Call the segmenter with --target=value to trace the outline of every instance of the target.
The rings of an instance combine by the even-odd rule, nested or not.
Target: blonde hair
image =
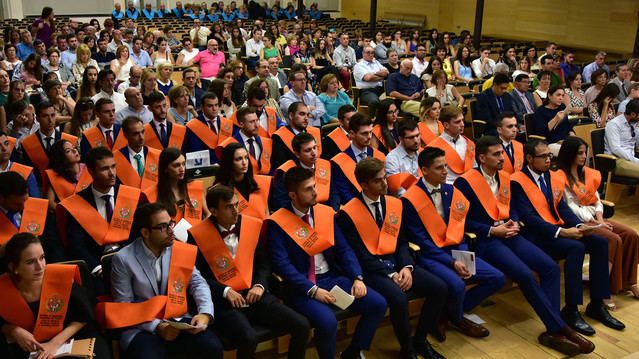
[[[89,60],[88,58],[87,63],[91,60],[91,51],[87,44],[82,44],[78,46],[76,50],[77,60],[75,61],[79,60],[80,55],[85,54],[89,56]]]
[[[143,92],[145,91],[144,87],[144,83],[150,78],[148,77],[153,77],[157,78],[155,71],[153,68],[145,68],[142,73],[141,78],[141,92],[145,93]],[[157,86],[157,84],[154,80],[154,90]]]
[[[182,96],[183,92],[187,92],[188,94],[188,91],[185,86],[181,85],[179,85],[171,88],[168,93],[168,97],[170,102],[171,107],[176,107],[176,101],[178,97]]]

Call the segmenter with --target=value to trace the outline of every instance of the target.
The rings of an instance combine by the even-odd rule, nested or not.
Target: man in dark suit
[[[214,326],[220,335],[229,339],[238,349],[238,358],[253,358],[258,343],[255,330],[251,323],[258,323],[280,333],[287,333],[291,334],[288,352],[289,358],[304,358],[310,329],[309,324],[305,317],[279,302],[277,298],[268,292],[271,269],[260,235],[262,220],[239,214],[237,197],[231,188],[224,186],[216,186],[207,192],[206,201],[211,213],[210,218],[189,229],[189,242],[198,246],[198,253],[196,265],[211,288],[211,293],[216,309],[216,319]],[[225,268],[219,267],[222,259],[229,265]]]
[[[255,107],[248,107],[240,108],[236,114],[239,127],[239,131],[232,137],[239,143],[245,147],[250,156],[251,163],[255,174],[269,175],[271,172],[272,148],[273,150],[272,139],[259,135],[259,122]]]
[[[330,305],[337,300],[329,291],[336,286],[356,297],[354,301],[348,308],[361,315],[350,344],[342,354],[340,358],[349,359],[360,358],[360,351],[369,349],[378,325],[383,318],[386,310],[386,302],[380,294],[365,286],[361,268],[354,253],[347,243],[339,227],[335,225],[333,208],[316,203],[314,172],[299,166],[288,171],[284,181],[292,203],[274,213],[267,221],[268,248],[274,272],[283,278],[287,303],[304,315],[315,329],[316,348],[321,359],[333,359],[336,355],[336,343],[337,323],[333,309]]]
[[[295,158],[294,152],[292,148],[292,140],[294,136],[301,132],[308,132],[316,138],[318,145],[321,144],[320,129],[309,125],[309,111],[307,106],[302,102],[297,101],[291,104],[288,109],[289,126],[280,127],[271,137],[273,144],[273,155],[271,161],[271,168],[277,168],[287,161]],[[321,148],[319,152],[321,153]]]
[[[478,95],[476,104],[477,108],[477,112],[475,120],[482,120],[487,122],[485,133],[489,135],[497,135],[495,122],[498,114],[504,112],[512,112],[513,110],[512,98],[506,92],[510,82],[508,75],[500,73],[494,76],[492,87]]]
[[[94,110],[99,122],[95,127],[84,130],[80,145],[82,158],[86,160],[86,156],[90,149],[101,146],[105,147],[113,151],[119,149],[123,144],[123,138],[119,138],[121,126],[115,122],[115,108],[113,102],[107,98],[101,98],[96,102]],[[116,147],[116,141],[118,144]]]
[[[193,119],[186,124],[187,132],[186,134],[185,145],[191,153],[204,150],[208,150],[211,165],[219,162],[215,151],[218,145],[233,135],[233,125],[232,121],[219,115],[219,100],[214,92],[205,92],[200,100],[202,104],[197,118]]]
[[[513,110],[517,119],[518,124],[521,126],[524,122],[524,116],[527,114],[534,113],[537,107],[531,92],[529,92],[531,81],[527,74],[519,74],[515,79],[514,83],[515,89],[508,94],[512,99]]]
[[[201,103],[202,97],[206,92],[205,90],[197,86],[197,82],[196,71],[192,68],[186,68],[182,73],[183,81],[183,85],[188,89],[189,95],[189,105],[193,106],[197,110],[195,111],[199,111],[201,107]]]
[[[350,118],[358,111],[351,105],[347,104],[340,107],[338,113],[339,126],[322,138],[322,149],[321,158],[329,160],[339,153],[345,150],[350,145],[349,130],[349,124]]]
[[[562,172],[549,172],[552,155],[546,141],[532,139],[524,147],[526,165],[521,171],[511,175],[512,202],[525,226],[521,233],[554,259],[565,259],[565,305],[561,312],[562,318],[575,330],[586,335],[594,335],[594,329],[584,321],[578,309],[583,300],[582,271],[584,256],[586,252],[590,254],[589,276],[590,280],[590,302],[585,310],[586,315],[614,329],[621,330],[626,326],[611,315],[603,303],[604,299],[610,298],[610,287],[608,265],[608,244],[605,238],[592,234],[592,229],[580,222],[563,199],[565,180]]]
[[[124,119],[121,126],[123,135],[126,141],[126,145],[118,150],[113,152],[117,169],[117,177],[120,183],[125,185],[143,189],[147,188],[151,183],[157,183],[158,179],[157,169],[159,165],[159,161],[160,151],[156,149],[145,146],[145,136],[144,125],[140,117],[130,116]]]
[[[153,114],[153,120],[145,125],[145,138],[147,146],[162,150],[168,147],[173,147],[181,149],[185,152],[185,145],[186,127],[178,124],[174,124],[167,120],[167,114],[168,110],[165,96],[160,92],[155,91],[148,96],[148,108]]]
[[[360,262],[368,285],[384,296],[390,308],[391,318],[395,334],[400,344],[400,358],[405,359],[416,358],[416,353],[428,358],[444,358],[431,347],[426,338],[429,329],[434,329],[448,299],[446,283],[420,267],[416,267],[408,248],[407,234],[405,230],[406,222],[401,220],[403,216],[402,201],[394,197],[385,195],[387,191],[384,162],[375,158],[366,158],[357,164],[355,174],[363,190],[340,210],[337,222]],[[414,336],[412,336],[408,309],[409,291],[421,296],[427,296],[427,301],[422,307]]]

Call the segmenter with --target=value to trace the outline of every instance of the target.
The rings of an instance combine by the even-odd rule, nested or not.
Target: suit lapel
[[[142,268],[150,284],[153,289],[155,295],[160,295],[157,284],[155,272],[155,269],[151,267],[148,262],[144,260],[147,256],[143,247],[142,239],[140,237],[135,243],[135,254],[136,259]]]

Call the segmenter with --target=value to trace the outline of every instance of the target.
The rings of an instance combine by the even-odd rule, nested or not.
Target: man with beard
[[[375,58],[382,64],[387,64],[388,62],[388,58],[387,54],[388,50],[390,50],[392,46],[392,36],[389,34],[384,34],[383,38],[383,42],[379,44],[375,47]]]
[[[416,50],[415,55],[412,60],[413,66],[412,73],[417,76],[420,77],[422,73],[428,66],[428,61],[425,60],[426,52],[426,48],[424,44],[419,44]]]
[[[400,198],[408,188],[420,177],[418,161],[418,151],[420,148],[420,132],[417,123],[411,119],[406,119],[400,123],[398,130],[400,140],[400,144],[387,155],[386,160],[385,167],[388,183],[389,193],[396,194]]]

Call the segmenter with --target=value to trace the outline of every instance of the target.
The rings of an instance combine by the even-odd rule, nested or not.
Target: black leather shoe
[[[612,316],[609,312],[607,308],[602,304],[595,304],[591,302],[586,308],[585,314],[589,317],[595,319],[599,321],[606,326],[616,330],[621,330],[625,329],[625,325],[620,321]]]
[[[584,320],[578,310],[568,310],[567,311],[565,307],[561,312],[561,316],[568,326],[574,330],[584,335],[591,336],[595,334],[595,330]]]
[[[414,351],[418,354],[426,359],[445,359],[445,357],[439,353],[432,347],[428,341],[426,341],[422,343],[415,343],[414,346]]]

